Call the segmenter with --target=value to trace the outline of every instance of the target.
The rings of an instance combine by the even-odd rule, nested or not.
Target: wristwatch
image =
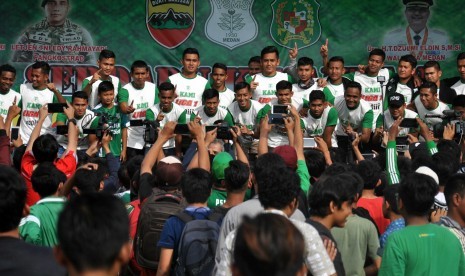
[[[71,123],[73,123],[76,127],[77,125],[77,120],[74,118],[70,119],[68,119],[68,124]]]

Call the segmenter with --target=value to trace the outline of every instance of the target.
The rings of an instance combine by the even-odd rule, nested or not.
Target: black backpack
[[[160,249],[157,245],[166,221],[169,217],[183,210],[185,206],[181,205],[182,198],[178,195],[171,193],[162,193],[160,194],[154,194],[147,198],[142,204],[138,221],[136,233],[133,245],[134,255],[137,262],[140,266],[148,269],[157,270],[160,257]]]

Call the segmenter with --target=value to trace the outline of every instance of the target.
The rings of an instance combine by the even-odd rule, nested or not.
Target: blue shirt
[[[405,222],[404,218],[399,218],[399,219],[392,221],[388,226],[385,232],[381,235],[380,240],[380,247],[378,251],[378,255],[381,256],[384,250],[388,237],[393,233],[404,228],[405,228]]]

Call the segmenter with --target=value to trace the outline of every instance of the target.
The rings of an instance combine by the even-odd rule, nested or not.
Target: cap
[[[232,156],[229,153],[225,152],[220,152],[213,158],[212,165],[212,174],[215,180],[222,180],[226,177],[225,176],[224,170],[229,167],[229,162],[233,160]]]
[[[433,5],[433,0],[403,0],[403,4],[407,6],[408,7],[429,7]]]
[[[388,105],[389,107],[393,107],[397,108],[400,107],[405,104],[405,99],[403,95],[399,93],[392,93],[388,98]]]
[[[282,145],[284,146],[279,146],[275,148],[273,152],[277,154],[283,158],[285,163],[287,167],[293,170],[297,169],[297,154],[296,150],[292,147],[288,145]]]
[[[426,175],[431,177],[431,179],[432,177],[438,186],[439,184],[439,179],[437,175],[433,170],[428,167],[424,166],[421,166],[414,172]]]
[[[409,152],[413,159],[417,154],[421,154],[421,152],[428,154],[428,149],[425,142],[416,142],[418,143],[413,143],[409,145]]]
[[[184,173],[181,161],[175,157],[169,156],[160,160],[157,165],[155,172],[156,179],[156,183],[158,187],[163,189],[170,188],[174,188],[178,187],[183,174]]]

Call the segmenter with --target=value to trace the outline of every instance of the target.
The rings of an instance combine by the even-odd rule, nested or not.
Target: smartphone
[[[277,104],[272,106],[272,114],[288,114],[288,105],[283,105]]]
[[[416,119],[414,118],[404,118],[401,122],[399,126],[401,127],[410,128],[416,128],[418,127],[418,123]]]
[[[19,127],[13,127],[11,128],[10,137],[11,141],[18,139],[19,135]]]
[[[363,156],[365,160],[371,160],[375,158],[377,156],[373,153],[365,153],[361,155]]]
[[[270,113],[268,122],[269,124],[284,125],[284,119],[283,114],[277,113],[279,114],[271,114]]]
[[[68,126],[66,125],[58,125],[56,128],[56,133],[59,135],[64,135],[68,134]]]
[[[317,146],[315,141],[314,138],[303,138],[303,147],[306,148],[312,148]]]
[[[67,108],[67,104],[65,103],[48,103],[47,106],[48,112],[51,113],[62,113],[64,112],[64,108]]]
[[[190,134],[190,132],[187,124],[178,124],[175,126],[174,133],[177,134]]]

